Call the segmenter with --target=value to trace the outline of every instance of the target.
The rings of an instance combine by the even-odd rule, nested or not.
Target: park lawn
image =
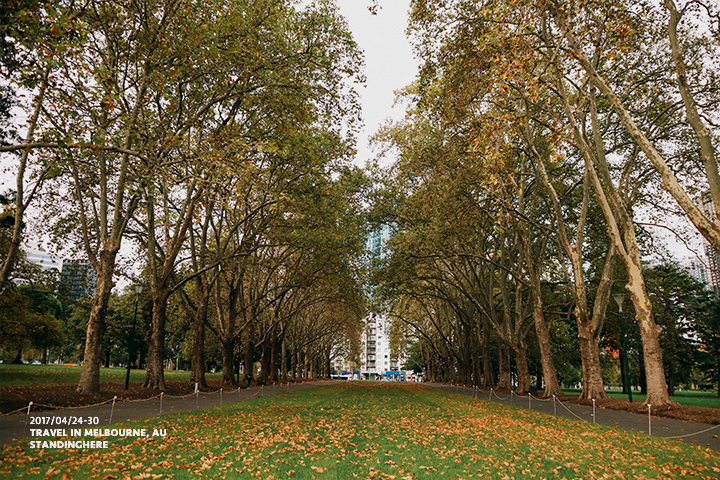
[[[67,365],[40,365],[26,364],[22,365],[6,364],[0,364],[0,387],[29,387],[64,384],[78,384],[82,367]],[[126,369],[122,368],[100,368],[100,383],[121,383],[125,381]],[[190,380],[190,371],[174,371],[166,370],[164,374],[166,380]],[[146,370],[132,369],[131,374],[131,381],[144,381],[146,376]],[[222,373],[208,373],[206,378],[222,378]]]
[[[715,408],[720,408],[720,398],[715,393],[706,391],[676,391],[672,400],[682,405]],[[606,390],[606,392],[611,398],[627,400],[628,396],[617,390]],[[646,395],[634,391],[632,395],[633,397],[633,402],[645,403]],[[580,395],[581,389],[563,389],[563,392],[573,395]]]
[[[672,397],[672,400],[682,405],[707,407],[714,408],[720,408],[720,397],[711,392],[699,391],[676,391]],[[613,398],[628,400],[628,395],[618,391],[607,391],[608,395]],[[633,401],[644,403],[647,395],[633,392]]]
[[[167,428],[166,438],[111,438],[108,450],[30,450],[27,441],[0,448],[0,478],[97,478],[232,478],[362,479],[577,478],[692,478],[715,479],[720,478],[720,453],[631,432],[541,414],[415,384],[370,382],[349,382],[299,391],[210,409],[121,424],[125,427]]]

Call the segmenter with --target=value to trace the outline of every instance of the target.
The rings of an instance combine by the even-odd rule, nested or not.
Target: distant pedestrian
[[[247,387],[245,388],[249,389],[253,378],[252,372],[248,372],[245,378],[246,378],[247,382]]]

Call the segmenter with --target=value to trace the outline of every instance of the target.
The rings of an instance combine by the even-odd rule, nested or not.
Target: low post
[[[29,421],[29,417],[32,405],[34,404],[32,403],[34,402],[30,401],[27,408],[26,419],[25,430],[25,434],[27,437]]]
[[[199,391],[197,390],[195,391],[196,401],[196,409],[200,408],[199,407],[198,403],[199,401]]]
[[[222,398],[223,393],[223,389],[221,387],[220,389],[220,405],[224,404],[223,403]]]
[[[493,390],[493,388],[491,387],[489,395],[489,400],[492,400]]]
[[[118,396],[114,396],[112,403],[111,412],[109,420],[109,424],[112,424],[112,421],[114,413],[114,409],[117,397]]]
[[[161,392],[160,397],[160,408],[159,415],[163,414],[162,413],[162,408],[163,402],[164,392]]]
[[[592,413],[593,420],[593,424],[597,423],[596,422],[596,401],[593,397],[592,401],[593,403],[593,415]]]
[[[652,434],[651,425],[651,405],[649,404],[647,405],[648,409],[648,435],[650,435]]]
[[[556,395],[553,395],[553,407],[554,415],[557,416],[556,409]]]
[[[528,393],[528,409],[531,410],[531,393]]]

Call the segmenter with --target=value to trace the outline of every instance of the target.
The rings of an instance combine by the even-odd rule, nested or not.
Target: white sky
[[[393,108],[396,91],[413,82],[419,63],[413,54],[412,48],[405,34],[410,0],[382,0],[376,15],[372,15],[368,9],[371,4],[371,0],[337,0],[340,12],[346,19],[356,41],[365,54],[366,74],[366,88],[359,87],[365,126],[358,138],[358,152],[355,163],[362,166],[374,156],[368,145],[368,138],[374,134],[387,118],[400,119],[404,114],[403,105]]]

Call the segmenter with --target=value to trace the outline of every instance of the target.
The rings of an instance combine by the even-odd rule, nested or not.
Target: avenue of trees
[[[391,338],[430,379],[530,391],[532,376],[548,395],[560,393],[561,385],[582,384],[582,398],[604,398],[607,382],[640,385],[653,406],[669,405],[678,384],[720,386],[720,299],[669,263],[648,268],[640,259],[656,251],[654,228],[676,229],[670,219],[683,217],[720,252],[720,180],[716,154],[719,98],[720,10],[705,1],[412,0],[409,33],[422,62],[416,81],[400,94],[409,107],[405,119],[381,129],[375,140],[395,162],[368,174],[350,165],[360,112],[354,85],[362,82],[362,57],[332,0],[318,0],[303,8],[289,0],[64,0],[51,3],[11,0],[0,15],[0,152],[6,172],[16,176],[15,188],[0,197],[0,347],[19,359],[29,347],[83,362],[79,392],[98,392],[100,365],[121,362],[133,342],[132,365],[147,365],[146,387],[164,389],[163,369],[169,360],[190,359],[193,380],[203,385],[208,364],[221,368],[225,385],[237,385],[237,373],[261,362],[261,382],[300,376],[328,375],[335,356],[352,357],[358,346],[368,296],[393,319]],[[53,279],[24,263],[21,246],[30,233],[52,241],[90,262],[97,278],[94,296],[73,304],[62,299]],[[372,288],[365,285],[363,248],[369,225],[387,225],[394,231],[385,254],[373,259]],[[143,291],[114,289],[122,276]],[[623,314],[613,299],[625,295]],[[383,3],[372,1],[368,10],[375,14]]]
[[[677,271],[645,270],[640,257],[652,247],[651,224],[668,226],[668,219],[682,214],[720,252],[720,184],[716,155],[719,92],[717,79],[720,38],[717,5],[710,2],[536,1],[412,1],[410,34],[423,63],[416,81],[402,93],[410,108],[405,120],[386,127],[376,139],[398,158],[389,169],[378,169],[379,184],[374,193],[375,216],[397,228],[388,256],[375,278],[391,316],[403,320],[418,339],[417,356],[430,378],[511,389],[511,371],[515,371],[518,391],[528,392],[531,372],[544,380],[547,395],[559,393],[558,370],[567,378],[568,346],[579,352],[582,398],[604,398],[603,358],[619,348],[618,316],[613,294],[626,295],[625,321],[634,336],[635,384],[641,383],[652,406],[669,405],[680,371],[688,372],[690,337],[704,355],[713,357],[713,341],[707,334],[718,301]],[[716,371],[717,355],[705,367]],[[678,282],[688,288],[671,292]],[[709,381],[717,386],[716,374]]]
[[[225,384],[237,385],[238,363],[248,372],[255,361],[262,361],[262,381],[277,380],[279,376],[329,374],[330,357],[337,354],[338,339],[354,343],[364,310],[358,263],[365,234],[359,203],[366,181],[363,172],[349,165],[359,110],[353,84],[361,81],[362,58],[333,2],[320,0],[301,10],[285,0],[150,0],[122,2],[64,0],[50,3],[20,0],[7,3],[2,22],[3,103],[23,110],[24,125],[6,125],[0,150],[10,156],[17,186],[5,208],[0,289],[3,301],[12,304],[20,289],[13,280],[21,267],[21,243],[30,226],[62,246],[75,245],[78,256],[89,260],[98,278],[94,296],[64,315],[76,339],[78,325],[85,325],[80,339],[82,372],[77,391],[93,393],[99,390],[99,367],[128,335],[144,333],[144,348],[137,348],[134,364],[142,357],[148,368],[145,386],[163,390],[165,361],[171,347],[191,341],[193,380],[204,384],[206,341],[215,341]],[[123,272],[144,286],[137,330],[130,331],[134,293],[111,291]]]

